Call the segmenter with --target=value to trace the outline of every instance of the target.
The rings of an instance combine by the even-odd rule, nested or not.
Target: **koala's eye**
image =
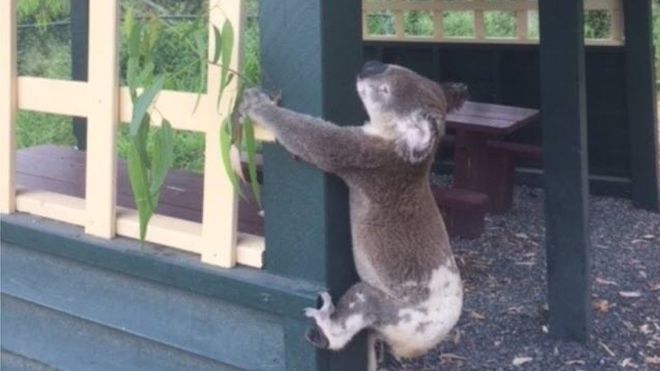
[[[390,88],[387,84],[383,84],[378,87],[378,92],[382,94],[389,95],[390,93]]]

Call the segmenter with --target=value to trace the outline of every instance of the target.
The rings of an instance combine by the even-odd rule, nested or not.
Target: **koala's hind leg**
[[[373,325],[378,319],[379,301],[384,294],[365,283],[361,282],[352,286],[341,298],[336,308],[333,305],[329,293],[320,294],[323,304],[320,309],[308,308],[304,311],[306,316],[314,319],[316,326],[310,329],[307,334],[307,338],[311,343],[320,348],[325,348],[333,350],[338,350],[342,348],[360,331]]]

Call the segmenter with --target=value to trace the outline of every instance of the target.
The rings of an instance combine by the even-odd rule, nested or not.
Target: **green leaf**
[[[243,129],[244,133],[243,138],[247,155],[248,171],[252,192],[260,208],[262,207],[261,203],[260,186],[257,177],[256,150],[257,152],[256,141],[254,133],[254,127],[252,121],[248,119],[243,124]]]
[[[172,165],[173,161],[174,137],[173,130],[170,122],[164,119],[161,128],[154,137],[154,149],[152,159],[150,193],[153,197],[157,195],[165,181],[168,172]]]
[[[144,243],[148,223],[153,213],[153,206],[151,202],[151,198],[149,193],[147,175],[147,169],[138,149],[136,145],[129,146],[127,159],[129,180],[133,191],[134,200],[138,211],[140,231],[140,240]]]
[[[222,37],[222,63],[223,69],[222,74],[222,78],[223,86],[225,82],[226,83],[229,70],[228,68],[230,64],[233,51],[234,41],[234,32],[232,24],[226,20],[223,26]]]
[[[139,83],[137,79],[138,73],[139,63],[138,58],[129,57],[127,63],[127,81],[131,97],[131,101],[134,102],[137,100],[137,90]]]
[[[138,151],[139,152],[141,161],[145,164],[145,168],[148,170],[151,166],[149,156],[147,152],[147,144],[149,135],[151,118],[147,113],[142,121],[139,129],[136,136],[132,137],[131,141]],[[147,174],[147,180],[148,178],[148,172]]]
[[[229,67],[231,63],[232,53],[233,53],[234,35],[233,27],[229,21],[225,21],[222,32],[221,49],[222,47],[221,57],[222,61],[221,66],[222,70],[221,75],[221,82],[218,97],[217,105],[219,106],[224,90],[227,85],[229,71]]]
[[[229,74],[227,80],[225,82],[224,87],[228,86],[231,82],[235,76],[235,75],[233,72]]]
[[[156,96],[160,91],[164,82],[164,76],[159,76],[156,80],[153,85],[149,86],[138,98],[137,102],[134,102],[132,119],[129,128],[129,133],[133,136],[137,135],[141,123],[146,114],[148,109],[153,102]]]
[[[130,57],[139,58],[140,54],[142,26],[139,22],[135,22],[133,19],[127,21],[127,27],[129,27],[128,45],[128,56]],[[132,17],[132,12],[130,14]]]
[[[220,132],[220,146],[221,156],[224,168],[226,173],[236,192],[238,192],[241,197],[243,197],[242,189],[239,185],[237,177],[233,170],[231,160],[231,156],[230,152],[232,143],[230,122],[228,117],[224,119]]]
[[[153,78],[153,74],[155,67],[155,63],[154,65],[153,61],[149,60],[150,61],[145,61],[143,69],[139,75],[138,78],[138,84],[142,86],[147,86],[151,85]]]
[[[212,61],[215,64],[217,64],[220,58],[220,57],[222,50],[222,36],[218,28],[214,25],[213,24],[214,38],[214,42],[215,44],[214,49],[214,53]]]
[[[144,58],[151,58],[157,42],[160,36],[161,24],[159,17],[155,16],[150,16],[148,22],[146,30],[145,41],[142,50]]]

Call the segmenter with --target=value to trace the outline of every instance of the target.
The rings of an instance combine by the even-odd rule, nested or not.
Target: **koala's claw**
[[[320,294],[320,296],[322,300],[322,306],[320,310],[324,312],[332,313],[334,310],[334,306],[330,295],[328,292],[324,292]]]
[[[305,308],[304,313],[306,317],[312,318],[316,320],[327,318],[334,312],[335,308],[332,302],[330,294],[326,292],[319,294],[322,301],[322,305],[320,309],[312,308]]]
[[[273,104],[273,102],[269,96],[261,90],[257,88],[251,88],[244,91],[243,98],[239,107],[239,118],[242,123],[248,117],[250,112],[254,109],[260,106],[268,104]]]
[[[327,338],[323,333],[323,331],[316,325],[314,325],[306,331],[305,336],[308,342],[309,342],[316,347],[322,349],[327,349],[329,346],[329,342]]]

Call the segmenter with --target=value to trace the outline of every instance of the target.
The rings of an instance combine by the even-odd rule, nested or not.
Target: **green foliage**
[[[148,224],[156,209],[160,195],[160,190],[173,161],[173,130],[169,122],[164,118],[160,130],[152,136],[153,143],[149,152],[148,144],[151,119],[148,110],[163,87],[165,77],[153,75],[154,70],[153,51],[159,38],[160,24],[156,17],[149,18],[146,27],[135,21],[132,10],[126,13],[124,30],[127,40],[128,57],[127,62],[127,80],[133,106],[132,119],[129,125],[129,134],[130,144],[128,148],[127,168],[135,203],[138,210],[140,230],[140,239],[143,243],[146,236]]]
[[[48,23],[54,20],[68,17],[70,10],[70,0],[20,0],[17,2],[18,20],[19,23],[36,23],[41,31],[45,31],[47,23]]]
[[[409,35],[418,36],[432,36],[434,32],[434,25],[432,13],[427,11],[410,11],[404,13],[404,30],[405,34]]]
[[[388,11],[382,11],[375,13],[369,14],[367,17],[367,26],[369,34],[376,35],[392,35],[395,33],[394,18],[393,14]]]
[[[467,11],[456,11],[454,12],[445,12],[443,15],[444,35],[448,37],[465,37],[474,36],[474,13]]]
[[[611,37],[609,32],[612,20],[610,14],[605,10],[590,10],[585,13],[585,37],[593,39],[602,39]]]
[[[70,117],[34,112],[20,111],[17,120],[17,144],[18,148],[22,148],[45,144],[53,143],[63,145],[72,146],[76,143],[73,135]]]
[[[484,22],[486,37],[501,38],[512,38],[516,36],[517,29],[516,26],[516,19],[515,12],[507,11],[489,11],[484,13]]]

